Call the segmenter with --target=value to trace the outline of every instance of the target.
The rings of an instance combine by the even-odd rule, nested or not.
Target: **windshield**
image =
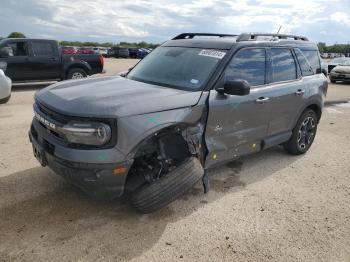
[[[157,48],[147,56],[128,74],[127,78],[134,80],[162,86],[192,91],[199,91],[221,59],[225,56],[226,52],[221,50],[207,50],[198,48],[178,47],[161,47]]]

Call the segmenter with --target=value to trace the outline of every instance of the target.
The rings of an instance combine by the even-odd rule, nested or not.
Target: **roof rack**
[[[264,33],[241,33],[243,34],[239,35],[236,41],[238,42],[245,41],[256,41],[259,36],[268,36],[279,39],[291,39],[305,41],[309,41],[307,37],[301,36],[292,35],[282,34]],[[276,39],[271,39],[274,40]]]
[[[182,33],[173,38],[172,40],[188,39],[192,39],[196,36],[207,36],[224,37],[236,37],[239,35],[223,34],[205,33]]]

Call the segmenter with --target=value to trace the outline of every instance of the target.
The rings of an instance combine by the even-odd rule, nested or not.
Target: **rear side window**
[[[301,50],[304,55],[308,61],[312,68],[315,74],[320,73],[321,73],[321,66],[319,56],[319,52],[315,50]]]
[[[36,56],[50,56],[54,55],[55,51],[55,48],[53,44],[52,43],[44,42],[37,42],[33,41],[32,43],[33,55]]]
[[[297,78],[297,75],[296,64],[293,56],[291,50],[283,48],[272,48],[271,50],[272,68],[272,82],[279,82],[293,80]]]
[[[230,80],[241,79],[245,80],[252,86],[265,85],[266,58],[266,54],[265,49],[244,49],[235,55],[233,59],[228,66],[225,72],[225,78]]]
[[[303,76],[309,76],[314,74],[314,71],[312,67],[302,52],[298,49],[294,49],[296,55],[298,60],[298,62],[300,66],[301,71]]]

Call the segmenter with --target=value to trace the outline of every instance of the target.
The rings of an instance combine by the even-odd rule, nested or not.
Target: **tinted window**
[[[54,45],[50,43],[46,42],[32,42],[32,47],[34,56],[49,56],[54,54],[55,52]]]
[[[321,73],[321,66],[320,62],[319,55],[318,51],[312,50],[302,50],[303,53],[307,59],[312,68],[315,74],[316,73]]]
[[[25,42],[16,42],[14,43],[10,43],[6,45],[10,48],[10,56],[28,56],[28,44]]]
[[[296,65],[292,54],[290,50],[289,49],[277,48],[272,48],[271,50],[272,68],[272,82],[278,82],[291,80],[296,79],[297,72],[296,69]]]
[[[302,52],[298,49],[294,49],[296,55],[298,60],[298,62],[300,66],[301,72],[302,70],[302,75],[305,76],[313,75],[314,73],[314,72],[310,64]]]
[[[230,80],[237,79],[242,79],[247,81],[251,86],[264,85],[265,83],[266,58],[265,49],[245,49],[236,54],[233,59],[228,66],[225,72],[225,78]]]

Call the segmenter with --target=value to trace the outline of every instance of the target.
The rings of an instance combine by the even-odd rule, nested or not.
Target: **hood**
[[[87,117],[105,117],[116,118],[133,115],[149,113],[196,105],[201,95],[201,92],[192,92],[163,87],[135,81],[116,76],[106,77],[91,78],[80,80],[73,80],[57,83],[37,92],[34,98],[45,106],[59,113],[72,116]]]
[[[350,74],[350,66],[345,66],[339,65],[333,68],[335,69],[331,70],[337,73]]]

